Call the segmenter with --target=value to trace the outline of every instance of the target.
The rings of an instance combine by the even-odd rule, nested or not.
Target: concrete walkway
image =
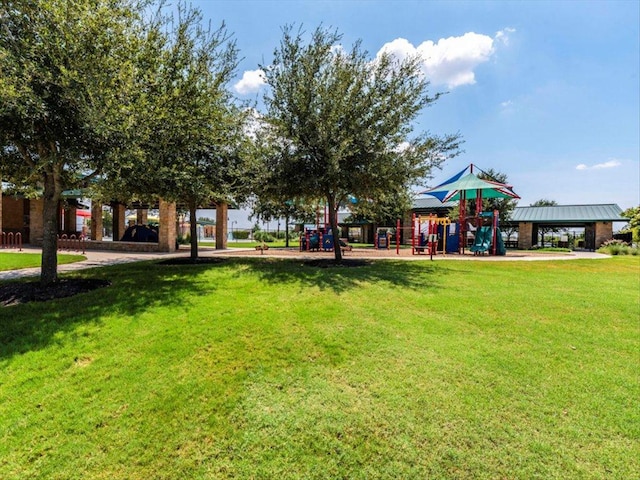
[[[189,248],[183,248],[176,253],[153,253],[101,251],[95,251],[87,250],[83,255],[87,258],[82,261],[58,266],[58,273],[75,271],[104,266],[173,257],[184,257],[189,256]],[[554,254],[530,253],[514,251],[509,253],[505,256],[480,256],[451,254],[447,255],[437,255],[432,258],[438,261],[457,261],[461,260],[482,261],[542,261],[557,260],[598,259],[609,258],[609,256],[593,252],[575,252],[568,254]],[[397,256],[391,253],[382,256],[379,251],[354,249],[343,257],[345,258],[412,260],[428,260],[430,256],[422,255]],[[253,256],[261,256],[253,249],[229,249],[220,251],[202,246],[198,251],[201,257],[216,256],[242,257]],[[299,258],[306,259],[329,258],[333,257],[333,253],[312,253],[292,251],[283,252],[276,249],[271,249],[263,256],[270,258]],[[40,275],[40,267],[6,271],[0,271],[0,281],[31,277],[36,277]],[[23,253],[41,253],[41,248],[25,247]],[[8,252],[18,252],[15,250],[2,250]],[[70,254],[80,253],[71,251]]]

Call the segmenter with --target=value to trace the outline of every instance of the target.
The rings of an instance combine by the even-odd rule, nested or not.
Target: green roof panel
[[[566,223],[575,222],[579,223],[605,221],[623,221],[628,220],[623,217],[621,208],[615,204],[593,204],[591,205],[570,205],[539,207],[516,207],[512,213],[510,221],[513,222],[554,223]]]

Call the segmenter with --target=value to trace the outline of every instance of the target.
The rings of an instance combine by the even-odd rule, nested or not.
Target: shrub
[[[256,231],[254,234],[254,239],[259,242],[265,242],[269,243],[275,241],[275,239],[270,233],[263,231]]]
[[[615,255],[636,255],[640,254],[639,248],[630,246],[622,240],[610,240],[602,244],[602,245],[598,250],[598,252],[614,256]]]
[[[241,230],[235,230],[237,231],[233,231],[232,235],[233,239],[238,240],[247,240],[249,237],[250,232],[249,231]]]

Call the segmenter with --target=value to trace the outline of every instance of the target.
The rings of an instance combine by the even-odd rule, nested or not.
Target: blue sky
[[[543,197],[563,204],[616,203],[623,209],[640,204],[640,50],[640,1],[514,1],[484,2],[444,1],[225,1],[203,0],[193,2],[215,26],[224,21],[236,40],[242,60],[233,87],[240,99],[260,99],[265,89],[256,73],[260,64],[268,65],[281,38],[281,26],[288,24],[302,25],[309,32],[321,24],[336,29],[343,35],[342,45],[348,49],[359,39],[372,58],[384,47],[400,55],[420,53],[425,58],[424,72],[431,81],[431,92],[449,92],[420,116],[415,125],[416,132],[428,131],[439,134],[461,132],[465,152],[434,172],[434,186],[472,162],[484,170],[492,168],[505,173],[521,199],[519,205],[526,206]]]

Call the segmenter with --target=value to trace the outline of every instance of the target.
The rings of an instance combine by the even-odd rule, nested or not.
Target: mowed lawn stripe
[[[639,473],[638,355],[638,258],[629,257],[595,261],[523,262],[418,262],[380,261],[361,268],[314,268],[295,261],[252,259],[229,260],[218,265],[173,267],[149,263],[115,266],[74,275],[110,278],[113,286],[67,299],[0,310],[0,470],[5,478],[632,478]]]

